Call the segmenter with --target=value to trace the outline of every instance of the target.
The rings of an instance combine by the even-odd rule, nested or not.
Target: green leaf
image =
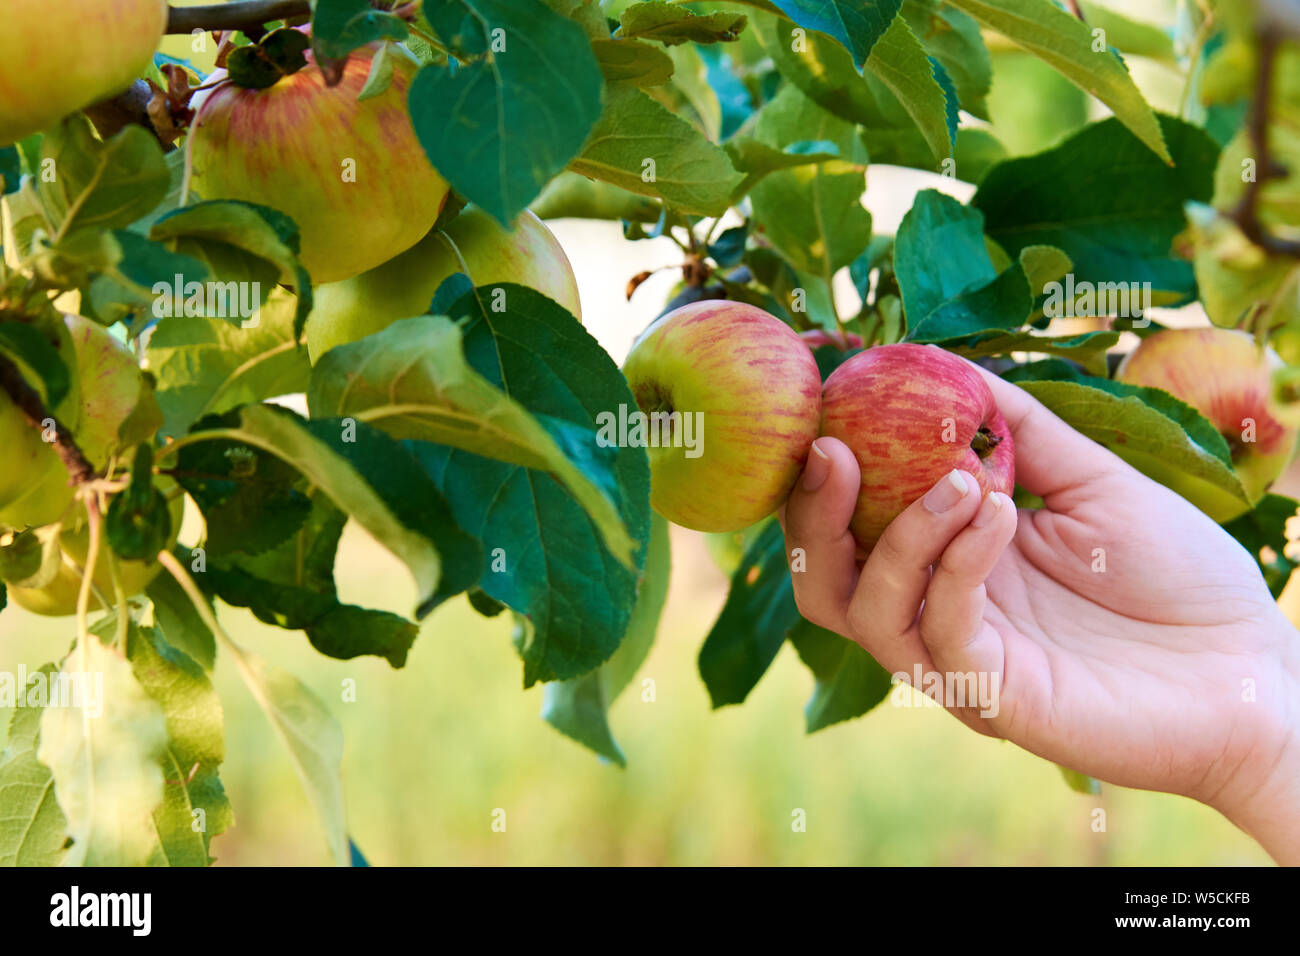
[[[339,603],[333,573],[339,541],[347,516],[320,495],[313,497],[313,510],[297,533],[273,549],[253,556],[210,557],[200,583],[230,605],[249,608],[261,621],[290,630],[302,630],[317,651],[332,658],[346,660],[369,654],[386,659],[395,668],[403,667],[419,629],[412,621],[394,614]],[[448,548],[440,550],[449,573],[442,579],[438,599],[449,597],[449,578],[459,575],[462,591],[475,578],[483,556],[471,541],[463,545],[465,553],[457,555]],[[449,528],[461,539],[465,538],[450,519],[440,494],[425,481],[419,482],[424,498],[411,497],[414,504],[440,503],[449,527],[436,529],[440,538],[446,539]],[[423,530],[430,531],[428,520]]]
[[[824,111],[793,86],[787,86],[759,112],[754,137],[776,150],[790,142],[793,130],[803,139],[834,144],[843,160],[830,160],[814,165],[801,165],[770,173],[755,185],[751,193],[754,216],[774,246],[796,267],[824,279],[855,260],[871,239],[871,216],[859,203],[865,188],[864,166],[851,160],[864,159],[859,146],[855,155],[854,132],[850,124]]]
[[[580,155],[568,165],[573,172],[608,182],[634,193],[653,197],[682,212],[718,216],[729,207],[731,194],[741,179],[725,151],[643,92],[626,84],[610,84],[606,90],[605,110]]]
[[[1074,428],[1102,444],[1149,477],[1173,489],[1221,523],[1249,510],[1251,502],[1231,466],[1227,447],[1221,435],[1194,410],[1158,389],[1141,389],[1102,379],[1079,381],[1040,381],[1018,380],[1018,384]]]
[[[97,637],[87,636],[80,639],[63,663],[60,676],[81,683],[82,693],[66,706],[48,706],[42,714],[37,759],[50,769],[72,844],[64,864],[94,866],[137,866],[148,862],[154,851],[156,836],[152,814],[165,796],[160,765],[168,741],[164,715],[157,703],[147,695],[119,650],[103,645]]]
[[[488,553],[479,586],[489,597],[530,617],[519,643],[526,683],[579,676],[607,660],[617,648],[631,614],[650,529],[649,472],[645,448],[620,446],[596,435],[598,428],[608,431],[613,410],[636,407],[625,380],[603,349],[566,315],[538,294],[517,286],[486,287],[464,296],[451,305],[451,317],[463,321],[465,356],[478,373],[538,416],[569,457],[590,477],[608,476],[607,493],[617,502],[621,519],[637,549],[631,560],[623,563],[606,546],[596,524],[565,489],[546,474],[445,447],[415,442],[407,443],[450,501],[459,525],[486,543]],[[484,307],[498,287],[507,291],[508,308],[500,313]]]
[[[197,662],[206,670],[212,670],[215,662],[215,637],[199,615],[189,597],[170,574],[160,573],[147,587],[146,594],[152,603],[156,628],[161,631],[167,643]],[[190,556],[184,548],[179,548],[174,552],[183,566],[189,561]]]
[[[626,82],[640,88],[659,86],[669,81],[675,69],[674,61],[670,56],[651,43],[630,39],[604,39],[592,41],[592,47],[603,76],[609,82]]]
[[[48,698],[47,691],[41,689],[39,698],[31,696],[38,688],[48,688],[48,682],[58,672],[54,664],[46,664],[26,681],[15,681],[15,675],[6,674],[0,677],[0,688],[6,682],[15,694],[6,747],[0,754],[0,866],[58,866],[64,858],[67,838],[67,822],[55,798],[53,778],[49,769],[37,759],[40,723]]]
[[[141,688],[160,706],[166,722],[167,740],[161,764],[165,776],[163,802],[153,811],[155,846],[148,865],[205,866],[211,862],[210,840],[234,824],[233,810],[218,777],[218,768],[224,759],[224,718],[220,700],[201,666],[168,644],[153,628],[140,628],[131,622],[128,632],[129,661]],[[104,619],[107,627],[115,623],[112,617]]]
[[[588,37],[578,24],[554,13],[538,0],[431,0],[423,6],[425,14],[446,42],[463,44],[467,53],[486,53],[496,42],[504,42],[504,50],[494,48],[489,56],[463,64],[453,72],[441,66],[427,66],[416,75],[409,94],[410,113],[417,136],[432,163],[459,194],[508,226],[539,193],[544,185],[580,151],[601,114],[602,76]]]
[[[899,225],[895,243],[894,267],[910,326],[920,322],[947,301],[965,292],[988,284],[998,276],[984,241],[982,213],[936,190],[926,189],[917,194],[910,209]]]
[[[372,9],[369,0],[318,0],[314,5],[312,20],[312,45],[319,59],[342,59],[352,51],[371,42],[384,39],[401,40],[408,36],[409,31],[405,23],[396,16]]]
[[[701,15],[662,0],[644,0],[626,7],[621,17],[619,37],[636,37],[653,40],[671,46],[687,42],[704,43],[729,42],[737,39],[746,24],[745,15],[720,12]]]
[[[434,599],[442,576],[442,563],[433,541],[426,534],[407,528],[374,486],[337,449],[314,434],[310,425],[286,410],[264,405],[243,407],[229,414],[231,424],[194,432],[170,446],[169,450],[201,441],[234,441],[274,455],[291,464],[409,568],[416,585],[419,607]]]
[[[322,823],[330,853],[336,865],[347,866],[351,861],[341,778],[344,739],[340,726],[317,696],[292,674],[272,665],[253,653],[228,645],[240,673],[253,696],[288,749],[293,767]]]
[[[1091,28],[1049,0],[949,0],[953,6],[1047,62],[1077,86],[1096,97],[1113,111],[1116,118],[1164,162],[1172,166],[1176,162],[1166,145],[1155,116],[1130,76],[1122,60],[1110,49],[1096,50]]]
[[[900,17],[894,21],[873,50],[865,65],[895,96],[920,130],[936,159],[940,160],[951,155],[956,126],[956,93],[941,65],[929,56],[904,19]],[[947,80],[948,90],[943,89]]]
[[[1175,236],[1185,228],[1184,205],[1188,200],[1209,201],[1217,147],[1201,129],[1174,118],[1161,116],[1161,126],[1177,166],[1164,166],[1113,118],[1089,125],[1051,150],[1032,156],[1007,160],[987,172],[970,204],[984,213],[986,232],[1013,255],[1029,245],[1048,244],[1060,248],[1071,258],[1076,282],[1151,282],[1153,305],[1174,304],[1188,300],[1196,290],[1191,264],[1174,257],[1171,248]]]
[[[811,733],[836,723],[862,716],[888,696],[892,685],[892,676],[855,642],[811,623],[801,618],[790,631],[789,637],[800,657],[813,673],[816,681],[813,694],[805,707],[806,732]]]
[[[1080,0],[1080,8],[1088,25],[1105,31],[1106,43],[1126,53],[1143,56],[1173,65],[1177,62],[1173,39],[1170,33],[1160,27],[1130,18],[1112,7],[1086,0]]]
[[[1098,795],[1101,789],[1100,781],[1074,770],[1058,765],[1060,771],[1065,782],[1070,789],[1076,792],[1087,795]]]
[[[699,669],[714,708],[743,702],[775,658],[788,632],[800,619],[785,551],[784,535],[778,522],[769,521],[753,541],[732,578],[726,602],[699,651]]]
[[[47,408],[55,408],[63,402],[71,386],[71,376],[68,366],[46,334],[30,323],[18,321],[2,321],[0,325],[0,352],[15,362],[26,379],[40,394]]]
[[[129,125],[106,142],[96,139],[90,122],[79,112],[68,117],[56,128],[46,133],[42,142],[42,162],[51,164],[58,174],[38,177],[36,188],[54,227],[65,234],[82,230],[108,230],[122,228],[148,213],[164,199],[171,179],[161,148],[155,138],[141,126]]]
[[[565,171],[551,181],[530,208],[542,219],[563,218],[582,218],[649,223],[658,222],[664,208],[657,202],[648,197],[637,195],[610,183],[592,180],[573,172]]]
[[[306,391],[312,370],[305,349],[298,346],[292,330],[298,305],[292,294],[275,288],[260,309],[257,324],[244,329],[220,319],[177,316],[160,320],[149,340],[146,352],[150,369],[160,385],[156,396],[164,414],[163,434],[179,438],[199,418],[278,396]]]
[[[1300,510],[1300,502],[1280,495],[1266,494],[1253,510],[1224,525],[1224,529],[1236,539],[1256,560],[1274,599],[1280,596],[1297,564],[1285,554],[1288,543],[1285,524]]]
[[[613,552],[629,562],[635,548],[612,501],[563,451],[553,436],[531,413],[466,363],[460,328],[444,316],[424,316],[395,322],[379,333],[327,352],[314,369],[307,398],[314,417],[350,416],[373,425],[394,436],[436,442],[552,474],[581,503]],[[565,340],[591,342],[589,334],[558,307],[544,305],[539,294],[513,286],[504,286],[510,307],[545,314],[550,337],[557,346]]]
[[[966,339],[943,340],[935,343],[946,349],[969,359],[1020,352],[1055,355],[1077,362],[1094,376],[1103,377],[1107,374],[1107,351],[1119,341],[1121,333],[1116,331],[1097,331],[1065,336],[1046,336],[1030,331],[1018,331],[1006,332],[991,330]]]
[[[777,7],[799,26],[824,33],[832,37],[852,53],[854,63],[860,69],[896,19],[902,0],[770,0]]]
[[[929,54],[939,61],[949,76],[957,94],[961,108],[982,119],[989,119],[986,98],[992,85],[992,62],[976,21],[966,14],[945,4],[936,8],[927,0],[905,0],[901,11],[913,32]]]
[[[626,766],[626,759],[608,724],[608,709],[630,682],[646,659],[653,644],[667,595],[671,565],[668,522],[657,514],[652,517],[650,540],[635,607],[618,650],[597,670],[574,679],[548,683],[545,688],[542,717],[559,731],[620,766]]]

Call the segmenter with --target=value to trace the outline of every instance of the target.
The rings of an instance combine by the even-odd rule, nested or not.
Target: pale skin
[[[997,716],[979,717],[978,708],[949,708],[967,726],[1109,783],[1185,795],[1212,806],[1250,834],[1282,865],[1300,865],[1300,635],[1279,611],[1250,555],[1198,509],[1068,426],[1021,389],[982,371],[1013,434],[1017,483],[1045,500],[1042,509],[1018,511],[1005,495],[982,496],[973,476],[953,472],[893,521],[864,562],[847,528],[860,485],[860,467],[849,448],[834,438],[818,438],[783,514],[788,552],[802,547],[807,569],[793,575],[796,600],[805,618],[858,642],[891,672],[980,673],[1001,675]]]

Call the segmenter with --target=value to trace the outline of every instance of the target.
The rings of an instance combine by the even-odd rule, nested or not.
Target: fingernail
[[[1001,511],[1007,502],[1006,496],[997,492],[993,492],[986,497],[972,522],[973,527],[982,527],[992,522]]]
[[[923,500],[924,506],[933,513],[940,514],[949,510],[965,497],[969,490],[967,481],[962,473],[958,470],[953,470],[944,476],[925,496]]]
[[[831,462],[829,456],[819,448],[815,440],[811,446],[802,481],[803,489],[810,492],[816,490],[823,485],[828,476],[831,469]]]

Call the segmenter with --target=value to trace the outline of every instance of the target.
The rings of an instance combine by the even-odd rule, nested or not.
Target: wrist
[[[1300,634],[1279,611],[1277,627],[1277,674],[1256,677],[1260,695],[1250,706],[1257,708],[1249,724],[1249,741],[1236,773],[1209,804],[1252,837],[1281,865],[1300,866]]]

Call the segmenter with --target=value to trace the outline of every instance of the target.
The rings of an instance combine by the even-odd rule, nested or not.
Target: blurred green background
[[[788,646],[745,704],[711,713],[694,656],[725,595],[725,582],[696,533],[676,532],[671,596],[655,649],[639,677],[612,708],[613,727],[630,761],[626,771],[604,763],[539,720],[542,690],[521,691],[521,667],[510,644],[508,622],[480,618],[459,598],[428,618],[406,668],[397,672],[380,660],[334,661],[320,657],[299,633],[266,628],[245,612],[222,607],[221,615],[234,639],[298,675],[325,701],[345,729],[344,780],[351,834],[372,864],[718,864],[1029,864],[1261,864],[1269,861],[1256,845],[1213,811],[1182,798],[1105,787],[1100,798],[1072,793],[1053,766],[1010,745],[974,734],[937,708],[882,705],[864,718],[805,737],[801,711],[813,681]],[[215,678],[225,706],[228,744],[222,777],[235,808],[237,826],[212,842],[219,865],[328,864],[322,832],[280,744],[227,659],[219,659]],[[401,567],[377,545],[349,527],[338,574],[342,598],[409,613],[414,590]],[[72,638],[72,619],[41,619],[12,607],[0,615],[0,646],[5,668],[38,666],[60,655]],[[342,702],[342,681],[356,680],[356,703]],[[1106,810],[1106,833],[1092,832],[1095,808]],[[655,702],[642,701],[642,678],[653,678]],[[806,832],[793,832],[792,813],[806,812]],[[493,813],[506,813],[506,832],[492,832]]]

